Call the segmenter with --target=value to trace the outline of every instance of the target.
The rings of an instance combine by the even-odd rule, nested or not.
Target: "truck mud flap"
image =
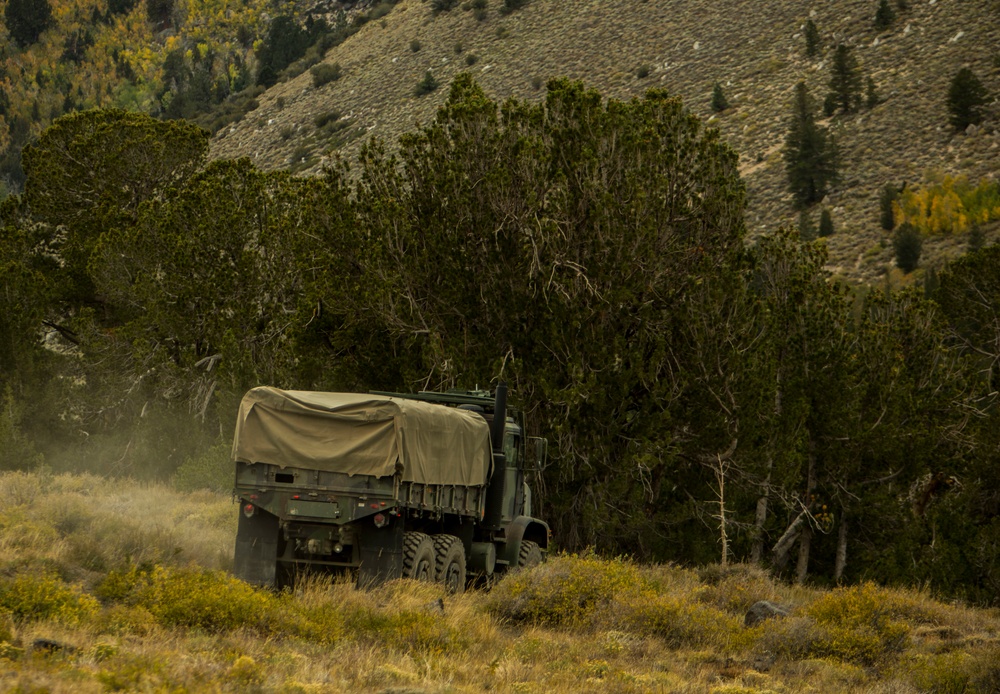
[[[360,566],[357,577],[357,588],[371,587],[402,576],[403,566],[403,523],[398,521],[383,528],[377,528],[373,525],[366,524],[360,527]]]
[[[248,518],[244,513],[240,514],[236,541],[233,572],[235,576],[249,583],[264,586],[275,586],[279,533],[279,522],[277,517],[268,513],[259,511]]]

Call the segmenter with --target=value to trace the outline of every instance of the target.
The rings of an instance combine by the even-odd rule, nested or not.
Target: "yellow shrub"
[[[105,599],[123,601],[145,608],[164,626],[198,627],[211,631],[223,631],[243,626],[264,630],[269,623],[272,611],[277,608],[278,598],[222,572],[196,568],[172,569],[160,566],[133,567],[126,572],[112,571],[98,589],[98,594]]]
[[[806,613],[815,620],[825,633],[815,644],[816,655],[834,657],[845,661],[863,664],[875,664],[887,655],[901,651],[907,645],[909,626],[897,619],[902,611],[893,592],[879,587],[870,582],[859,586],[835,590],[821,597],[806,609]]]
[[[99,603],[95,598],[82,592],[77,586],[70,586],[55,576],[44,574],[42,575],[20,575],[12,579],[0,581],[0,610],[9,612],[15,620],[29,620],[50,619],[70,624],[76,624],[93,618],[99,610]]]
[[[669,645],[676,648],[685,647],[711,646],[720,651],[742,648],[742,637],[746,632],[740,619],[721,610],[689,599],[651,593],[636,596],[620,608],[628,627],[636,632],[660,637]]]
[[[581,556],[572,555],[556,557],[544,564],[505,578],[490,594],[487,600],[487,609],[497,616],[515,622],[555,625],[587,625],[595,614],[621,598],[625,594],[640,591],[649,586],[636,566],[622,559],[603,560],[591,555]]]

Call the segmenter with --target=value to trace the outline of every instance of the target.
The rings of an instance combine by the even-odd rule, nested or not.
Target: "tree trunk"
[[[806,524],[801,533],[800,538],[798,560],[796,570],[796,583],[800,585],[804,583],[808,574],[808,566],[813,530],[811,525]]]
[[[772,549],[772,554],[774,563],[779,570],[785,566],[787,562],[789,551],[801,534],[801,530],[808,517],[808,510],[804,509],[792,522]]]
[[[834,578],[838,584],[841,582],[846,565],[847,555],[848,521],[847,522],[846,510],[842,510],[838,536],[838,541],[836,554]]]
[[[764,533],[764,528],[767,518],[771,480],[774,463],[772,446],[772,450],[768,452],[766,463],[766,472],[761,495],[758,499],[756,508],[754,532],[754,538],[751,550],[750,561],[754,564],[761,564],[763,557],[765,540]],[[774,409],[775,423],[780,426],[779,418],[782,412],[782,388],[781,365],[783,359],[780,355],[776,377],[776,385]]]
[[[808,568],[813,528],[811,523],[804,526],[800,539],[799,555],[796,576],[796,582],[800,584],[804,583],[808,575]],[[806,497],[807,510],[814,506],[813,499],[814,492],[816,485],[816,467],[815,444],[814,440],[810,439],[809,446]]]

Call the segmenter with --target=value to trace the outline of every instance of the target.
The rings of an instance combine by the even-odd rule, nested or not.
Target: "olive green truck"
[[[241,504],[234,560],[234,575],[256,585],[282,587],[304,571],[356,569],[358,585],[368,585],[400,577],[443,583],[450,592],[462,592],[469,580],[488,582],[503,572],[542,561],[549,547],[548,524],[531,516],[531,493],[526,483],[528,443],[522,414],[506,405],[506,386],[500,383],[495,392],[368,394],[285,391],[268,387],[253,388],[242,399],[234,438],[235,494]],[[532,439],[533,462],[544,460],[546,447],[544,439]]]

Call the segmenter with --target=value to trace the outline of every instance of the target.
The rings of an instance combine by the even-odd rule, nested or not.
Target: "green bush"
[[[880,0],[879,4],[876,11],[874,21],[874,26],[877,31],[884,31],[890,27],[896,18],[896,13],[890,5],[888,0]]]
[[[829,209],[823,208],[820,219],[819,228],[819,237],[828,237],[834,235],[834,227],[831,214]]]
[[[172,485],[179,491],[189,492],[200,489],[207,489],[215,491],[224,492],[232,490],[234,482],[234,469],[231,457],[231,445],[227,443],[219,443],[197,455],[187,458],[178,468],[172,478]]]
[[[808,19],[805,28],[806,52],[809,57],[814,57],[817,53],[819,49],[821,39],[817,28],[813,20]]]
[[[418,52],[421,50],[422,46],[421,42],[417,39],[413,39],[410,43],[410,50],[413,52]]]
[[[711,109],[716,112],[721,112],[729,108],[729,104],[724,94],[720,84],[716,83],[714,86],[711,102]]]
[[[458,5],[458,0],[431,0],[431,6],[434,13],[448,12]]]
[[[425,75],[417,84],[414,91],[414,94],[419,97],[434,91],[438,88],[439,84],[438,80],[433,75],[429,69],[425,74]]]
[[[309,70],[312,77],[314,87],[320,87],[332,81],[339,80],[343,74],[339,63],[322,63],[314,66]]]
[[[479,59],[477,55],[469,53],[471,54],[466,55],[465,64],[470,67],[474,65]]]
[[[644,79],[648,77],[650,73],[650,66],[645,64],[638,67],[635,74],[637,79]]]

